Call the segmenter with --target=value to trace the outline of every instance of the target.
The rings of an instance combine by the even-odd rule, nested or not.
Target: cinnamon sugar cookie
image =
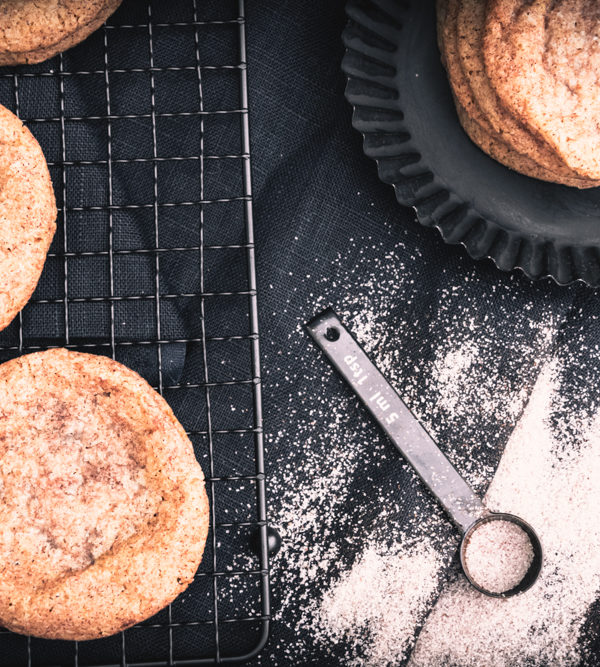
[[[470,87],[476,103],[488,120],[493,132],[519,154],[526,155],[541,167],[538,171],[549,172],[562,181],[571,184],[579,179],[586,186],[586,180],[567,166],[564,162],[545,141],[517,119],[503,106],[490,83],[485,68],[483,49],[484,32],[486,23],[486,3],[479,0],[452,0],[459,5],[456,25],[457,39],[457,47],[462,66],[468,77]]]
[[[438,41],[461,123],[469,136],[482,150],[507,167],[531,177],[579,188],[591,188],[600,186],[600,126],[597,120],[600,110],[600,82],[596,80],[600,65],[600,11],[591,0],[437,0]]]
[[[209,512],[203,474],[185,432],[165,400],[134,372],[109,358],[56,349],[20,357],[0,365],[0,624],[16,632],[49,638],[76,640],[99,638],[118,632],[157,613],[189,585],[200,563],[208,531]]]
[[[568,167],[586,179],[600,179],[600,81],[600,7],[597,0],[536,0],[530,3],[523,0],[489,0],[484,45],[486,72],[498,96],[511,113],[547,142]]]
[[[47,164],[38,142],[17,117],[0,105],[0,330],[5,328],[29,300],[38,282],[56,226],[56,204]]]
[[[122,0],[1,0],[0,5],[0,65],[31,64],[41,62],[80,43],[103,24],[106,20],[119,6]]]

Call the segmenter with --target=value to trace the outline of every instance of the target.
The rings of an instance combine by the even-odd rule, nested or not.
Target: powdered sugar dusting
[[[521,413],[528,396],[528,386],[512,387],[506,385],[505,372],[501,365],[502,359],[495,359],[492,364],[486,363],[485,347],[477,340],[478,330],[475,327],[468,337],[456,343],[452,339],[449,345],[442,345],[437,349],[432,370],[431,381],[436,387],[438,395],[436,407],[444,413],[446,419],[473,425],[476,419],[473,409],[489,418],[495,417],[499,420],[514,423]],[[527,350],[528,344],[523,345],[523,353],[528,354],[534,349],[545,349],[551,345],[553,326],[545,323],[530,326],[531,348]]]
[[[394,245],[391,238],[372,248],[364,238],[336,259],[336,271],[324,271],[323,279],[310,275],[315,285],[311,303],[299,303],[292,288],[288,307],[275,315],[290,326],[289,345],[275,352],[281,363],[266,369],[280,393],[289,392],[289,404],[270,440],[274,448],[295,454],[273,466],[269,482],[271,521],[282,533],[283,547],[271,565],[276,589],[274,609],[275,621],[287,628],[290,641],[273,648],[293,664],[318,659],[334,664],[397,664],[411,652],[417,632],[432,607],[458,546],[459,535],[413,474],[407,487],[393,490],[394,468],[406,475],[407,467],[393,447],[385,440],[308,339],[302,323],[330,304],[475,489],[483,495],[493,476],[503,446],[519,420],[543,361],[550,356],[561,315],[539,303],[533,317],[527,304],[515,311],[512,283],[481,285],[478,267],[464,266],[464,274],[447,273],[438,292],[427,296],[433,305],[429,311],[417,301],[423,298],[417,279],[421,257],[409,255],[400,240]],[[411,591],[401,590],[394,583],[404,569],[413,572]],[[367,588],[388,593],[362,597],[355,592]],[[506,493],[497,508],[511,512]],[[499,335],[509,316],[511,331]],[[273,656],[267,650],[262,658],[267,665]],[[406,514],[416,496],[420,504]],[[528,513],[515,511],[535,525]]]
[[[451,584],[438,601],[421,634],[411,662],[414,667],[437,664],[505,666],[535,664],[578,665],[585,651],[580,635],[588,610],[600,588],[600,525],[596,518],[600,499],[600,416],[578,420],[576,414],[570,414],[571,428],[577,430],[577,445],[566,452],[559,448],[553,423],[569,412],[560,394],[559,385],[562,368],[557,361],[547,363],[540,375],[523,416],[509,441],[498,470],[487,495],[487,503],[493,509],[500,509],[520,515],[537,529],[545,552],[545,563],[539,580],[529,592],[518,597],[502,600],[489,598],[477,592],[460,579]]]
[[[463,343],[457,348],[443,354],[444,350],[439,351],[434,362],[434,371],[440,396],[439,403],[440,408],[452,415],[463,406],[463,412],[466,404],[463,400],[466,387],[479,357],[479,350],[475,341],[470,340]]]
[[[356,440],[353,431],[357,424],[349,425],[346,415],[354,409],[349,400],[341,399],[339,403],[332,407],[332,416],[327,426],[326,434],[329,440],[322,442],[320,432],[312,432],[311,422],[303,423],[304,440],[300,443],[306,455],[306,482],[300,490],[295,484],[297,472],[293,466],[288,466],[284,472],[284,482],[289,490],[282,498],[283,504],[278,524],[284,537],[283,552],[293,565],[295,572],[295,585],[286,589],[283,593],[282,608],[286,607],[297,596],[305,596],[305,603],[310,602],[305,590],[311,583],[328,574],[332,564],[339,556],[340,545],[329,539],[339,506],[348,498],[348,482],[360,461],[362,452],[368,444],[366,439]],[[354,446],[348,448],[347,443],[352,441]],[[352,541],[352,536],[348,536],[347,540]],[[283,431],[279,437],[285,437]]]
[[[374,667],[389,664],[392,656],[395,663],[404,660],[412,643],[415,628],[423,617],[436,592],[437,575],[443,563],[440,555],[424,541],[410,546],[401,544],[392,550],[370,542],[352,569],[335,582],[323,598],[319,612],[324,626],[329,630],[331,640],[348,639],[353,645],[362,642],[361,629],[367,634],[367,650],[364,656],[353,660],[348,664],[359,664]]]

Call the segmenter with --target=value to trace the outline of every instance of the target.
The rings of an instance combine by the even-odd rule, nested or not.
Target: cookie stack
[[[600,10],[595,0],[445,0],[437,0],[438,39],[444,65],[447,70],[461,124],[474,143],[492,157],[506,166],[527,176],[582,189],[600,186],[600,87],[598,77],[600,70]]]

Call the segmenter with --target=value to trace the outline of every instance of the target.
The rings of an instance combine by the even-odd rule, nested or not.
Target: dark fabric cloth
[[[429,365],[449,338],[460,342],[469,321],[479,327],[482,359],[504,384],[530,392],[543,360],[553,354],[567,361],[562,392],[577,402],[581,387],[592,385],[600,369],[598,355],[590,355],[600,337],[597,293],[578,285],[563,289],[546,280],[534,284],[517,273],[501,273],[489,261],[475,262],[461,248],[445,245],[436,231],[419,227],[412,210],[397,205],[392,188],[379,182],[374,163],[365,157],[344,94],[341,35],[345,22],[344,1],[256,0],[246,7],[252,163],[270,518],[283,537],[283,548],[272,561],[272,623],[269,644],[251,665],[340,664],[349,659],[347,641],[323,642],[305,615],[339,573],[352,566],[373,536],[391,544],[419,533],[413,517],[433,516],[445,565],[439,573],[438,588],[455,569],[456,533],[304,333],[301,326],[325,305],[333,305],[351,326],[364,311],[377,314],[366,343],[377,363],[393,357],[392,380],[435,432],[443,448],[470,441],[474,468],[486,471],[475,484],[483,494],[514,424],[476,411],[463,421],[445,421],[433,389],[414,368]],[[238,70],[219,66],[237,64],[237,25],[198,26],[198,40],[190,26],[156,27],[150,52],[147,2],[126,0],[111,23],[139,26],[106,32],[110,76],[111,132],[112,175],[109,179],[103,30],[64,56],[64,70],[93,74],[58,77],[59,61],[1,72],[0,102],[19,113],[38,138],[49,160],[59,205],[67,204],[40,285],[19,321],[0,334],[1,359],[35,348],[67,343],[108,355],[114,335],[117,358],[159,386],[188,430],[205,471],[214,479],[212,500],[217,523],[256,521],[255,488],[242,478],[255,472],[254,438],[243,430],[252,426],[252,387],[228,382],[250,379],[246,262],[243,201],[199,204],[243,195],[241,162],[234,159],[205,159],[202,180],[198,155],[236,155],[242,152],[239,115],[196,116],[200,103],[209,111],[240,106]],[[212,577],[200,577],[171,609],[125,635],[127,661],[180,660],[216,656],[214,621],[218,612],[220,655],[250,651],[259,639],[260,623],[229,623],[231,619],[260,614],[259,577],[218,578],[218,602]],[[347,438],[349,451],[360,446],[361,463],[348,472],[343,503],[325,494],[310,508],[317,518],[299,533],[292,530],[293,493],[336,471],[326,468],[334,432]],[[201,572],[256,570],[251,527],[220,527],[210,536]],[[154,23],[236,18],[237,2],[151,2]],[[119,664],[123,657],[121,637],[80,645],[79,665]],[[32,665],[74,665],[72,643],[32,641]],[[0,633],[0,663],[17,667],[27,664],[26,639]],[[303,577],[297,563],[327,542],[338,554],[314,577]],[[532,327],[546,325],[550,331],[547,341],[529,345]],[[600,397],[587,390],[578,407],[593,412]],[[191,161],[153,161],[154,149],[159,157],[192,157]],[[590,614],[586,634],[593,637],[598,614]],[[201,276],[199,258],[200,230],[206,245]],[[182,67],[181,71],[147,71],[152,57],[155,68]],[[65,110],[65,142],[61,142],[61,100]],[[201,90],[198,85],[197,56],[203,68]],[[115,249],[112,281],[108,252]],[[210,386],[210,421],[204,382]],[[156,284],[157,245],[161,278]],[[212,293],[202,304],[196,293]],[[343,427],[334,424],[336,407]]]

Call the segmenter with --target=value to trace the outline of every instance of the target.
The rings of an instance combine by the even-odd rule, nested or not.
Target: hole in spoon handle
[[[347,382],[404,457],[413,467],[430,490],[434,494],[463,533],[485,510],[480,500],[442,452],[432,438],[380,372],[370,360],[362,348],[343,325],[332,309],[328,309],[306,324],[308,332],[335,368]]]

